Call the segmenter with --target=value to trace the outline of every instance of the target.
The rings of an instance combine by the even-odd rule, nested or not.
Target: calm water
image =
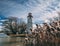
[[[3,34],[0,34],[0,46],[24,46],[23,42],[24,44],[24,38],[18,37],[10,37]]]

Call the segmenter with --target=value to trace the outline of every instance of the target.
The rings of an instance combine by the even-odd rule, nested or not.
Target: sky
[[[60,12],[60,0],[0,0],[0,20],[2,20],[2,18],[9,16],[15,16],[13,17],[23,18],[26,22],[29,11],[30,13],[31,11],[33,18],[33,23],[38,23],[39,24],[45,21],[45,20],[48,21],[50,20],[48,19],[52,19],[52,21],[54,17],[58,17],[58,12]],[[1,22],[0,25],[2,24]]]

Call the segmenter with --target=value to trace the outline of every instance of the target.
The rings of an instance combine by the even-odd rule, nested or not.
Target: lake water
[[[19,37],[11,37],[6,35],[2,33],[1,35],[0,33],[0,46],[24,46],[23,42],[24,44],[24,38],[22,37],[23,38]]]
[[[24,37],[11,37],[6,35],[2,33],[1,35],[0,33],[0,46],[25,46],[24,44],[25,40],[24,42]],[[45,43],[44,41],[43,45],[46,46],[44,45],[48,45],[52,46],[50,45],[56,46],[60,46],[60,41],[57,45],[57,43],[52,44],[54,43],[49,42]],[[29,40],[31,41],[35,38],[31,39]],[[32,46],[29,44],[28,44],[28,45]],[[39,43],[38,45],[40,45]]]

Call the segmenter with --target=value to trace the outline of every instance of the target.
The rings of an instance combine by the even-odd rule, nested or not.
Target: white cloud
[[[57,11],[59,10],[60,12],[60,1],[56,0],[27,0],[29,1],[23,4],[19,4],[15,2],[10,1],[6,2],[7,1],[1,2],[7,6],[3,8],[0,10],[1,11],[6,15],[13,16],[21,18],[21,17],[25,19],[26,19],[27,16],[29,12],[32,12],[34,18],[33,21],[38,20],[45,20],[49,18],[55,18],[53,17],[58,16]],[[52,4],[53,4],[53,5],[52,6]],[[55,7],[55,5],[56,5],[56,6]]]
[[[0,26],[0,32],[2,30],[2,26]]]

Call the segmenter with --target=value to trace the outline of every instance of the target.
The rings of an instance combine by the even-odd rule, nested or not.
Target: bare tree
[[[14,17],[9,17],[8,20],[3,22],[4,28],[3,27],[4,33],[9,34],[16,34],[18,32],[19,33],[23,33],[25,31],[26,27],[26,23],[25,22],[21,22],[23,23],[21,24],[16,23],[18,22],[18,18]]]

